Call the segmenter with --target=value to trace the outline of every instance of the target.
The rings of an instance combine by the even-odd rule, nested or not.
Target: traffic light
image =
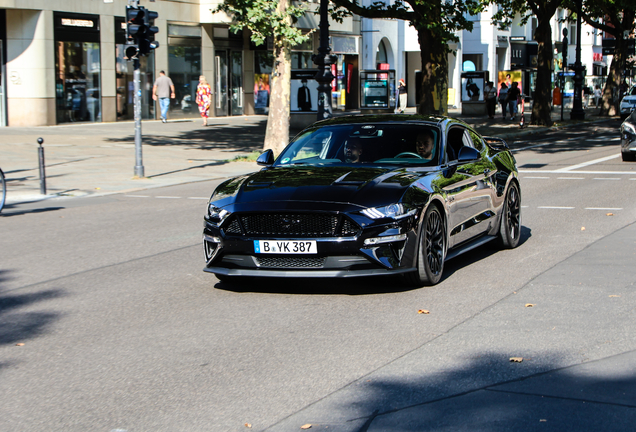
[[[158,15],[157,11],[151,11],[141,7],[140,8],[143,12],[143,33],[139,39],[139,50],[141,55],[147,55],[159,46],[159,42],[155,41],[155,34],[159,32],[159,29],[153,24]]]
[[[139,46],[139,41],[140,37],[143,33],[144,21],[143,17],[144,13],[143,8],[127,5],[126,8],[126,40],[125,57],[130,60],[137,58],[140,53]]]

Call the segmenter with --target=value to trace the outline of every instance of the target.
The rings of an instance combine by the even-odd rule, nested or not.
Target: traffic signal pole
[[[135,148],[135,159],[134,176],[137,178],[145,178],[142,153],[141,112],[141,81],[140,62],[139,57],[148,55],[160,45],[155,39],[155,35],[159,30],[154,24],[154,20],[158,17],[158,13],[147,9],[139,5],[139,0],[128,0],[128,4],[126,7],[126,35],[127,45],[125,51],[125,56],[128,60],[133,62],[133,86],[134,118],[135,130],[134,134]]]
[[[138,58],[134,58],[133,61],[134,72],[133,76],[134,86],[134,113],[135,135],[135,157],[136,161],[134,169],[134,175],[138,178],[145,178],[142,153],[141,112],[141,96],[140,73],[140,62]]]

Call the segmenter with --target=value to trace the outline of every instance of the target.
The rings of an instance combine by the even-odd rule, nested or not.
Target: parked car
[[[521,193],[515,159],[504,140],[481,136],[465,123],[448,117],[375,115],[339,117],[315,123],[295,137],[276,159],[270,149],[258,158],[262,171],[229,179],[218,186],[210,198],[204,221],[203,242],[206,264],[204,270],[213,273],[222,281],[231,281],[239,276],[278,277],[346,277],[402,274],[409,285],[433,285],[441,280],[445,261],[495,239],[505,249],[519,245],[521,224]]]
[[[624,96],[621,100],[620,105],[620,115],[622,120],[625,120],[630,114],[630,113],[636,109],[636,86],[633,86]]]
[[[621,140],[621,153],[623,161],[636,161],[636,111],[632,111],[622,124],[620,128]]]

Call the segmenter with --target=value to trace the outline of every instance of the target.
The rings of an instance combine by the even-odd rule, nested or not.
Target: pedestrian
[[[311,111],[312,107],[311,95],[310,91],[307,86],[307,79],[303,78],[301,82],[301,87],[298,88],[297,95],[297,101],[298,107],[300,111]]]
[[[496,96],[497,98],[497,91],[492,81],[488,81],[484,89],[484,93],[486,97],[486,104],[488,116],[491,120],[494,118],[497,101]]]
[[[601,100],[602,94],[599,85],[596,85],[595,88],[594,93],[595,105],[598,109]]]
[[[403,79],[399,79],[398,91],[399,97],[399,103],[398,112],[403,114],[407,104],[407,90],[405,84],[405,80]]]
[[[506,117],[506,108],[508,101],[507,102],[508,90],[508,86],[504,83],[502,82],[500,87],[498,99],[502,109],[503,118],[505,121]]]
[[[196,96],[196,102],[198,106],[199,112],[203,119],[203,126],[207,126],[208,112],[211,105],[212,98],[212,94],[211,87],[204,76],[202,74],[199,78],[199,83],[197,87]]]
[[[508,97],[507,95],[508,102],[508,106],[510,114],[511,115],[510,120],[515,120],[517,112],[518,100],[521,93],[518,87],[518,82],[513,82],[511,87],[508,91]]]
[[[159,74],[160,75],[155,82],[153,88],[153,100],[157,101],[158,99],[161,113],[161,119],[163,123],[167,123],[167,115],[170,104],[170,99],[175,99],[175,88],[171,79],[165,75],[165,71],[161,70]]]

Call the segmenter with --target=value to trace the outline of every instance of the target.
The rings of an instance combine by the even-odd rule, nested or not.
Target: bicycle
[[[4,206],[6,197],[6,183],[4,174],[2,170],[0,168],[0,212],[1,212]]]

